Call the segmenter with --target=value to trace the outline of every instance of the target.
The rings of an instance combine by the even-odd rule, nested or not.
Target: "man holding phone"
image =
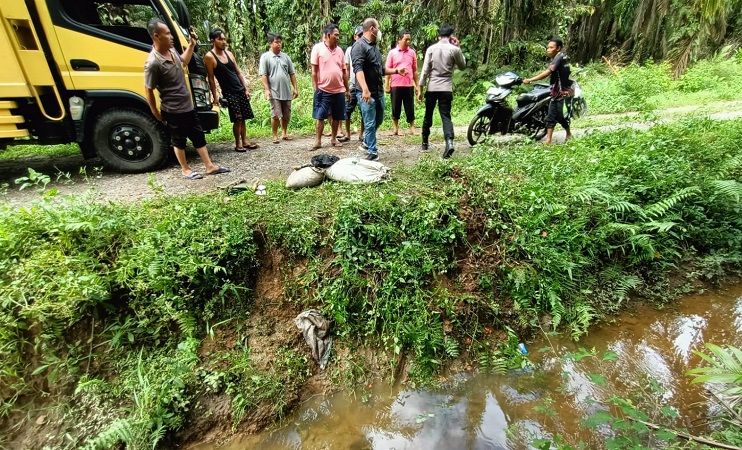
[[[439,41],[426,50],[423,66],[417,91],[418,100],[423,101],[422,87],[426,87],[425,98],[425,113],[422,128],[422,151],[428,151],[428,141],[433,119],[433,113],[437,103],[442,122],[445,141],[445,148],[442,158],[448,158],[454,153],[454,130],[451,118],[451,107],[453,95],[453,87],[452,78],[455,69],[463,70],[466,66],[465,58],[460,48],[458,39],[453,35],[454,31],[452,27],[445,25],[438,28]]]

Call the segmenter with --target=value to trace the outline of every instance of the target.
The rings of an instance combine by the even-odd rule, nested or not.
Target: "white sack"
[[[313,167],[310,166],[295,170],[290,174],[286,182],[286,188],[294,189],[298,189],[306,187],[314,187],[318,186],[323,182],[325,175],[325,170]]]
[[[375,183],[389,178],[389,167],[379,162],[352,157],[341,159],[326,170],[326,176],[332,180],[337,181],[355,184],[370,183]]]

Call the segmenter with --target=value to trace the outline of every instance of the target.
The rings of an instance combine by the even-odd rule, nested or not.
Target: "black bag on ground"
[[[340,159],[340,158],[334,155],[324,154],[319,154],[321,155],[316,155],[311,158],[311,162],[314,167],[320,168],[325,169],[323,168],[328,168]]]

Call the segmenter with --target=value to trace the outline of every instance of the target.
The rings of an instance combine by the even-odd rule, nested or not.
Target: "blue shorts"
[[[341,120],[345,118],[345,93],[340,93],[332,94],[318,89],[314,92],[313,109],[313,118],[319,120],[323,120],[328,118],[331,114],[334,120]]]

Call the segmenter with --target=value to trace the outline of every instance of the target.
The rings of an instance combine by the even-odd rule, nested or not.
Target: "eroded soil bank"
[[[447,162],[427,157],[412,169],[399,167],[390,182],[365,187],[326,182],[316,189],[291,191],[272,183],[268,195],[153,196],[149,201],[119,204],[90,201],[85,197],[43,197],[30,208],[6,208],[0,216],[0,286],[3,294],[0,351],[4,351],[1,392],[7,408],[2,435],[10,447],[109,448],[124,442],[127,448],[175,447],[203,441],[221,442],[237,433],[253,433],[284,417],[311,395],[366,386],[361,398],[379,384],[412,387],[444,381],[452,374],[480,371],[505,372],[525,362],[516,344],[529,341],[535,331],[555,327],[572,336],[581,336],[600,318],[617,312],[637,297],[656,305],[667,305],[674,295],[690,292],[739,273],[742,223],[739,207],[741,121],[694,120],[680,124],[687,133],[678,135],[676,126],[591,134],[563,146],[493,145]],[[318,370],[292,319],[308,308],[319,308],[334,322],[334,356],[327,371]]]

